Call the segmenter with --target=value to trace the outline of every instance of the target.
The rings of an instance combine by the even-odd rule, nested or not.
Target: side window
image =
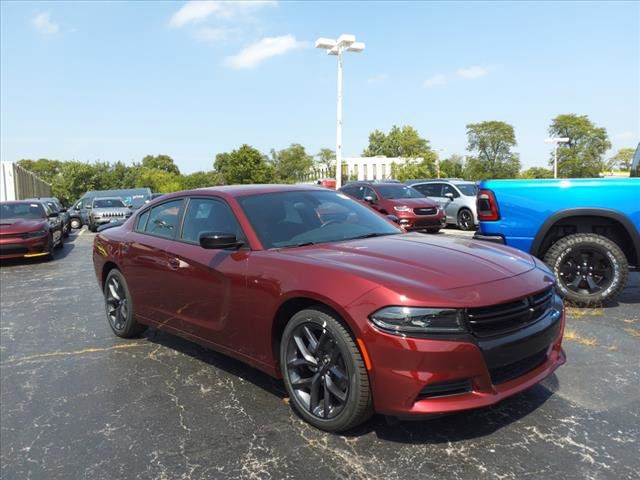
[[[439,195],[444,197],[447,193],[452,193],[454,198],[456,198],[460,196],[458,192],[449,184],[443,184],[442,187],[442,193],[443,194]]]
[[[201,234],[206,232],[229,233],[235,234],[237,238],[244,239],[244,236],[235,217],[230,208],[225,202],[210,198],[192,198],[190,201],[186,211],[181,235],[181,239],[190,242],[198,243]]]
[[[144,212],[138,217],[135,230],[138,231],[144,231],[150,214],[150,210],[148,210]]]
[[[441,184],[426,183],[428,184],[413,185],[413,187],[424,195],[430,197],[437,197],[441,196]]]
[[[363,195],[362,198],[369,196],[373,198],[374,201],[377,201],[378,197],[374,190],[373,189],[368,187],[364,187],[363,191]]]
[[[353,197],[359,200],[363,200],[364,196],[364,187],[362,186],[356,186],[354,190]]]
[[[149,215],[145,229],[145,233],[167,238],[174,238],[178,225],[179,215],[183,200],[181,199],[167,202],[152,208]]]

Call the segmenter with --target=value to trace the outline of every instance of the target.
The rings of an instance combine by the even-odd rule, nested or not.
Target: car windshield
[[[421,198],[425,196],[415,189],[409,186],[399,184],[397,185],[378,185],[376,188],[382,197],[389,199]]]
[[[121,208],[125,207],[124,202],[120,199],[95,199],[93,203],[93,208]]]
[[[477,192],[477,186],[474,184],[456,184],[457,187],[463,195],[468,196],[476,196]]]
[[[3,203],[0,207],[0,219],[40,219],[45,217],[45,211],[42,205],[38,203]]]
[[[239,197],[239,202],[260,240],[264,248],[279,248],[340,241],[403,233],[400,229],[372,210],[340,192],[324,191],[290,191]]]

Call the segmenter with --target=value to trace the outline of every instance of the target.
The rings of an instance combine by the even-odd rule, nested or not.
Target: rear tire
[[[597,234],[573,234],[560,239],[548,250],[544,257],[544,261],[552,270],[557,277],[558,289],[561,296],[576,305],[586,307],[600,304],[613,299],[621,293],[625,286],[628,278],[628,263],[625,255],[617,244],[608,238]]]
[[[114,334],[123,338],[131,338],[139,335],[146,330],[146,326],[139,324],[135,319],[134,307],[128,287],[125,278],[119,270],[115,268],[110,271],[105,280],[103,293],[105,300],[105,306],[108,322]]]
[[[290,398],[290,404],[306,422],[324,431],[337,432],[348,430],[367,420],[373,412],[372,399],[367,371],[361,354],[351,334],[335,314],[319,307],[302,310],[295,314],[286,326],[281,339],[280,352],[280,362],[284,383]]]

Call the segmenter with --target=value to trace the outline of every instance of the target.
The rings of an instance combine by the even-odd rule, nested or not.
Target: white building
[[[363,180],[382,180],[392,178],[392,168],[393,164],[402,165],[408,162],[414,163],[418,163],[423,160],[421,157],[415,158],[391,157],[378,156],[374,157],[357,157],[343,158],[343,171],[346,164],[346,178],[343,178],[343,181],[348,179]]]

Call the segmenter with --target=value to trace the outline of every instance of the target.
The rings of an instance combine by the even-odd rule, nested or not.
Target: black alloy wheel
[[[133,305],[127,284],[122,274],[119,270],[114,268],[110,271],[105,280],[104,287],[105,306],[108,322],[113,332],[119,337],[128,338],[136,336],[146,329],[146,327],[137,323],[135,319]]]
[[[457,217],[457,223],[459,228],[464,231],[468,231],[473,229],[475,225],[474,222],[473,215],[471,211],[465,208],[459,210]]]
[[[291,404],[301,417],[311,424],[321,429],[334,432],[347,430],[366,420],[372,414],[372,402],[367,371],[360,351],[348,329],[334,313],[318,307],[301,311],[294,315],[286,326],[282,336],[280,350],[280,362],[284,383],[291,400]]]
[[[574,234],[562,238],[552,245],[545,255],[544,260],[552,269],[557,279],[559,293],[566,299],[579,306],[587,306],[596,305],[612,299],[622,291],[628,278],[628,263],[625,255],[617,244],[607,237],[595,234]]]

